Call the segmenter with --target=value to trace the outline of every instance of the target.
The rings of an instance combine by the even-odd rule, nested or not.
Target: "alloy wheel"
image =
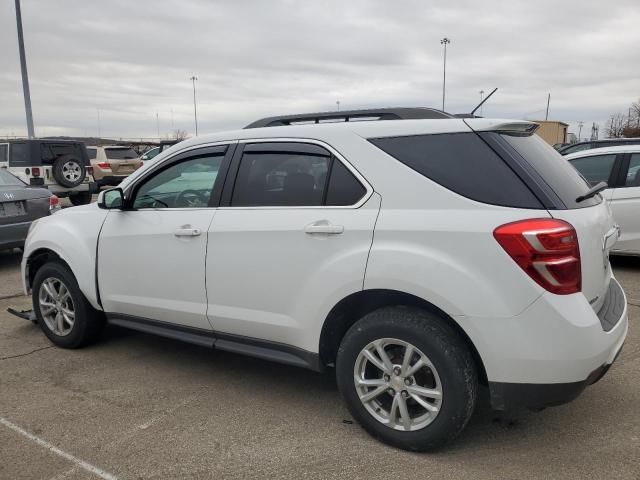
[[[359,398],[366,410],[379,422],[393,429],[403,431],[414,431],[422,429],[432,423],[439,413],[443,399],[442,385],[437,371],[427,356],[412,344],[398,339],[385,338],[374,341],[365,346],[358,355],[354,367],[354,383]]]
[[[72,297],[68,288],[61,280],[57,278],[49,277],[42,282],[38,293],[39,307],[42,318],[48,328],[54,333],[59,336],[65,336],[69,334],[73,328],[75,320],[75,311]]]

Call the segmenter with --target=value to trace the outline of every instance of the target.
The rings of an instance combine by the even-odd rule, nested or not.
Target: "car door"
[[[233,146],[222,145],[189,151],[162,162],[128,188],[125,194],[125,210],[109,210],[99,238],[97,270],[100,296],[105,312],[172,323],[211,331],[206,315],[205,262],[209,226],[215,214],[226,169]]]
[[[226,185],[221,205],[210,228],[206,271],[208,299],[208,316],[219,339],[229,334],[285,344],[315,352],[322,322],[331,307],[350,293],[361,290],[375,222],[380,206],[380,198],[360,175],[329,146],[310,141],[250,141],[239,145],[229,175],[236,183]]]
[[[640,254],[640,153],[626,154],[622,164],[620,181],[618,186],[613,190],[611,202],[611,206],[615,220],[621,226],[621,234],[619,239],[613,250],[614,252],[625,253]]]

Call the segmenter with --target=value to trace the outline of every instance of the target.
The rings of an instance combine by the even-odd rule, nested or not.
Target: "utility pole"
[[[336,102],[337,107],[337,111],[340,111],[340,102],[338,99]]]
[[[439,42],[444,46],[444,50],[443,73],[443,81],[442,104],[442,109],[444,112],[445,106],[445,101],[446,79],[446,60],[447,44],[451,43],[450,39],[449,39],[445,37]]]
[[[21,13],[20,0],[15,0],[16,17],[19,51],[23,89],[27,126],[28,138],[35,138],[31,104],[29,83],[24,45]]]
[[[546,113],[545,120],[548,120],[549,109],[550,99],[550,93],[548,93],[547,105],[546,109]]]
[[[480,90],[480,100],[481,104],[480,109],[480,116],[484,115],[483,114],[483,110],[482,99],[483,101],[484,90]]]
[[[195,135],[198,136],[198,126],[197,115],[196,96],[196,92],[195,81],[198,80],[196,76],[193,76],[189,79],[192,80],[193,86],[193,95],[194,111],[195,131]]]
[[[578,141],[580,141],[581,137],[581,133],[584,123],[583,121],[579,121],[578,124],[579,128]]]

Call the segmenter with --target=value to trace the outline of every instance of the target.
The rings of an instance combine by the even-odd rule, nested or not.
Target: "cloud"
[[[200,133],[239,127],[265,115],[334,109],[339,99],[343,108],[386,106],[441,106],[442,60],[441,37],[449,37],[447,69],[447,111],[468,112],[479,100],[479,91],[501,88],[484,109],[485,116],[543,118],[547,93],[551,93],[550,117],[574,124],[579,120],[603,123],[611,113],[623,110],[640,96],[640,63],[633,58],[640,42],[640,8],[635,0],[602,3],[574,1],[513,2],[496,0],[452,2],[362,0],[276,1],[139,1],[112,0],[103,2],[23,0],[22,8],[36,132],[40,135],[66,134],[95,135],[99,126],[103,136],[132,138],[157,136],[156,112],[162,136],[175,128],[193,132],[192,75],[198,75],[197,87]],[[0,74],[0,135],[25,134],[23,104],[12,1],[0,3],[0,43],[3,47],[4,68]]]

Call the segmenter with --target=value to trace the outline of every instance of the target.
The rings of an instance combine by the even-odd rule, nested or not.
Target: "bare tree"
[[[173,131],[173,138],[176,140],[181,141],[187,138],[188,135],[186,131],[177,129]]]
[[[627,117],[621,113],[617,113],[610,116],[607,125],[607,136],[610,138],[619,138],[623,136],[623,132],[627,124]]]

